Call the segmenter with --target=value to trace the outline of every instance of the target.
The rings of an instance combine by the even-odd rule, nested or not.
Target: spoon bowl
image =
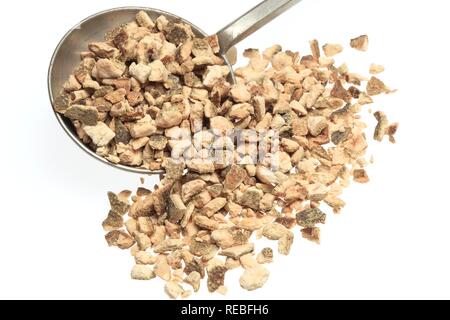
[[[163,14],[169,21],[178,21],[190,25],[194,34],[198,36],[204,37],[208,35],[202,30],[188,21],[176,15],[160,10],[150,8],[138,7],[121,7],[100,12],[89,17],[82,21],[70,30],[62,39],[56,48],[50,63],[48,74],[48,85],[50,100],[53,106],[54,101],[58,96],[64,83],[73,71],[80,64],[80,52],[86,51],[89,43],[95,41],[103,41],[106,33],[110,30],[119,25],[127,23],[134,20],[137,13],[141,10],[147,12],[151,19],[154,20]],[[58,122],[73,141],[83,150],[96,159],[109,165],[131,172],[142,174],[159,174],[163,172],[159,170],[150,170],[143,168],[127,166],[119,164],[115,164],[98,155],[80,140],[77,135],[75,128],[71,121],[58,113],[54,112]],[[232,67],[225,55],[221,56],[232,71]],[[234,74],[231,72],[230,82],[234,82]]]

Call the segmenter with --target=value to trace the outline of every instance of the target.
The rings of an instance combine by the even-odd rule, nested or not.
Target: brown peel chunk
[[[394,123],[394,124],[389,125],[386,132],[389,137],[389,141],[394,144],[396,143],[396,141],[395,137],[394,137],[397,132],[399,125],[398,123]]]
[[[368,82],[366,88],[367,93],[369,96],[373,96],[378,95],[382,93],[386,93],[390,92],[389,88],[379,79],[375,77],[371,77],[371,78]]]
[[[111,208],[111,212],[112,211],[122,216],[127,213],[130,207],[128,203],[119,199],[118,195],[112,192],[108,192],[108,197]]]
[[[105,231],[111,231],[119,229],[123,227],[123,220],[122,216],[111,210],[109,213],[107,218],[103,221],[102,225]]]
[[[368,176],[365,170],[363,169],[356,169],[358,170],[354,170],[353,175],[354,181],[358,182],[359,183],[367,183],[370,181]]]
[[[350,46],[355,49],[361,51],[368,51],[369,39],[367,35],[362,35],[358,37],[351,40],[350,42]]]
[[[122,231],[116,230],[108,233],[105,237],[106,240],[109,246],[116,246],[121,249],[125,250],[130,248],[134,245],[135,241],[133,240],[131,236],[124,232]]]
[[[226,267],[222,266],[217,266],[215,267],[214,267],[210,270],[208,270],[208,278],[207,283],[209,292],[214,292],[220,287],[224,285],[224,283],[225,275],[228,270]]]
[[[69,118],[73,120],[78,120],[82,122],[83,124],[93,126],[97,124],[98,114],[97,108],[90,106],[76,105],[72,105],[65,111],[64,115]]]
[[[346,102],[350,102],[352,97],[350,93],[344,88],[341,81],[339,79],[335,84],[331,92],[331,96],[334,97],[344,100]]]
[[[320,228],[316,227],[312,227],[310,228],[305,228],[301,230],[302,236],[304,238],[315,243],[320,244]]]
[[[314,208],[310,209],[307,209],[300,212],[296,215],[297,222],[301,227],[308,228],[314,227],[315,225],[320,223],[324,224],[326,220],[326,215],[318,208]]]
[[[383,112],[379,111],[378,111],[374,113],[374,115],[378,123],[375,129],[374,136],[374,140],[382,142],[388,128],[388,121],[387,117]]]

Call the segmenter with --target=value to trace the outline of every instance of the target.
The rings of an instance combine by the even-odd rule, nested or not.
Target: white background
[[[450,231],[448,141],[450,115],[449,94],[449,9],[446,1],[338,0],[305,0],[240,44],[238,50],[250,47],[263,48],[279,42],[286,49],[308,53],[308,40],[316,38],[321,42],[337,42],[347,45],[341,60],[346,60],[351,68],[366,73],[371,62],[385,64],[387,71],[381,76],[389,86],[400,89],[395,95],[380,98],[371,108],[385,110],[392,121],[400,121],[401,126],[397,136],[398,144],[371,144],[369,154],[375,154],[375,164],[368,169],[371,179],[369,185],[354,185],[343,194],[347,205],[340,216],[329,216],[327,225],[322,228],[322,244],[318,246],[301,239],[298,230],[291,256],[278,258],[270,267],[271,277],[264,288],[250,293],[239,288],[237,272],[227,276],[228,298],[236,299],[395,298],[450,298]],[[72,143],[56,122],[47,98],[46,73],[52,52],[64,33],[83,18],[107,8],[130,5],[155,7],[181,15],[211,34],[259,2],[256,0],[222,1],[176,0],[40,1],[15,0],[4,3],[0,14],[1,38],[1,129],[0,298],[93,298],[156,299],[165,298],[162,281],[138,282],[130,280],[129,274],[133,261],[129,254],[106,246],[100,224],[108,211],[106,192],[138,187],[139,176],[120,171],[93,160]],[[370,52],[361,53],[348,49],[348,39],[367,33],[370,38]],[[194,299],[224,299],[218,294],[208,294],[204,288]],[[147,178],[149,188],[154,182]]]

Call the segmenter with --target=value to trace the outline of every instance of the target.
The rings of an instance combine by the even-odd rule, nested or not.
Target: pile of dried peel
[[[264,286],[270,274],[264,265],[273,261],[274,250],[268,247],[257,251],[255,245],[261,237],[276,241],[278,254],[288,255],[295,237],[299,236],[320,243],[320,224],[325,223],[327,206],[337,213],[346,205],[339,196],[352,180],[362,184],[370,181],[364,167],[370,162],[366,158],[366,125],[359,117],[365,106],[373,102],[372,96],[393,92],[374,75],[369,79],[349,71],[346,65],[335,67],[333,57],[344,49],[336,44],[323,45],[323,56],[316,40],[311,43],[312,55],[302,56],[295,52],[285,51],[277,45],[260,52],[254,49],[246,50],[244,54],[249,60],[248,66],[235,69],[238,84],[226,86],[222,75],[216,78],[218,82],[206,88],[224,84],[218,100],[187,98],[203,121],[201,127],[187,119],[176,126],[161,131],[171,150],[183,145],[182,151],[171,157],[165,157],[162,163],[165,173],[153,191],[140,187],[133,196],[130,191],[107,194],[112,208],[103,224],[108,245],[130,250],[136,262],[130,274],[134,280],[149,280],[158,277],[166,281],[165,291],[171,298],[188,297],[193,291],[197,292],[204,278],[210,292],[226,293],[225,280],[228,270],[243,268],[239,283],[245,290],[254,290]],[[373,138],[381,142],[386,135],[392,143],[398,125],[389,123],[384,112],[378,111],[374,113],[377,123]],[[228,133],[237,129],[260,133],[265,135],[250,135],[238,144]],[[364,52],[368,48],[367,35],[351,40],[351,47]],[[212,67],[195,74],[201,82],[211,81]],[[382,72],[384,67],[372,64],[369,71],[372,75]],[[210,150],[225,150],[219,160]],[[254,156],[262,147],[264,156],[255,161]]]

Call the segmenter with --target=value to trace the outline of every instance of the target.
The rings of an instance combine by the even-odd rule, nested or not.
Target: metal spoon
[[[117,26],[134,20],[136,13],[141,10],[146,11],[153,20],[163,14],[170,21],[177,20],[190,25],[195,35],[203,37],[207,35],[203,30],[182,18],[173,14],[156,9],[141,7],[124,7],[104,11],[91,16],[82,21],[70,30],[62,39],[56,48],[51,60],[48,73],[48,85],[50,100],[52,104],[58,95],[63,84],[79,63],[79,53],[86,50],[87,44],[93,41],[101,41],[106,32]],[[302,0],[265,0],[222,29],[217,34],[221,50],[220,54],[228,66],[232,70],[228,57],[235,55],[234,45],[256,31],[279,15]],[[112,163],[98,155],[80,140],[71,121],[56,112],[54,112],[59,123],[72,140],[84,151],[99,161],[117,168],[131,172],[143,174],[159,174],[164,171],[158,171]],[[231,71],[231,83],[235,82],[234,75]]]

